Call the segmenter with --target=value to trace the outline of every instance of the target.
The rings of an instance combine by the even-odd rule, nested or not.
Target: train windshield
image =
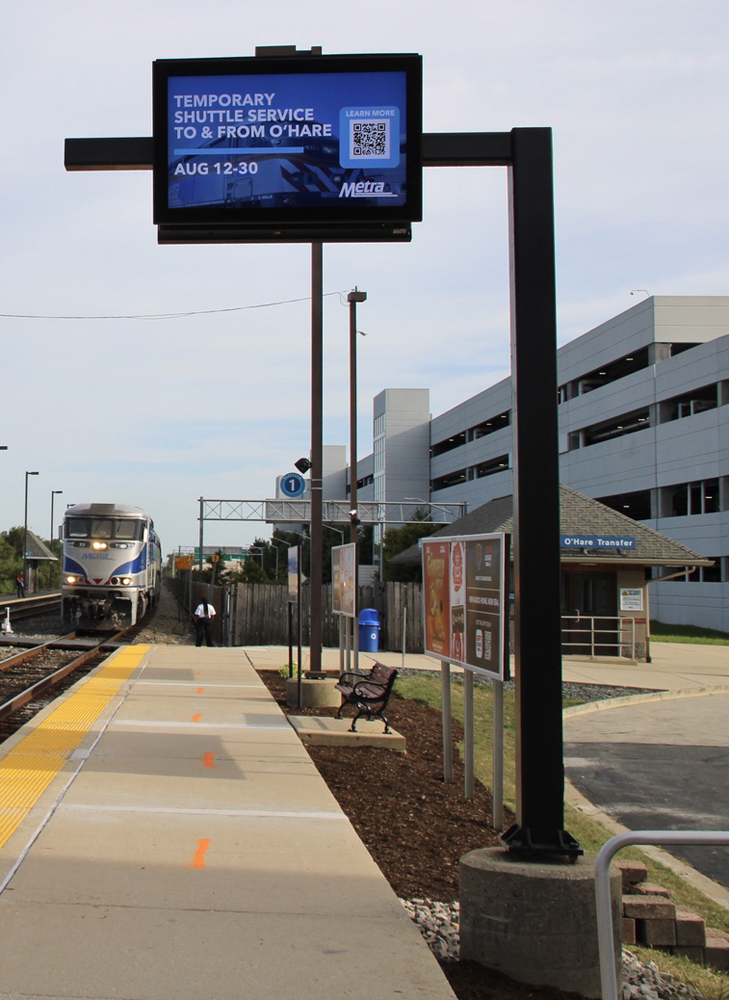
[[[101,539],[138,540],[143,537],[143,521],[114,518],[95,518],[68,518],[66,522],[66,538],[75,539]]]

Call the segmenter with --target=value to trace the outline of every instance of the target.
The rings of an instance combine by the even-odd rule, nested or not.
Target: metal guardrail
[[[576,641],[562,642],[562,647],[566,652],[571,647],[577,647],[582,650],[589,646],[591,659],[595,657],[596,647],[605,647],[616,650],[615,655],[626,655],[632,659],[636,659],[636,625],[639,619],[632,617],[621,617],[601,615],[575,615],[562,615],[562,632],[585,637]],[[605,624],[615,622],[615,627]],[[584,622],[585,626],[581,629],[579,625]]]
[[[613,926],[609,879],[609,869],[612,858],[621,848],[631,845],[674,845],[729,846],[729,831],[666,831],[646,830],[629,832],[615,836],[604,844],[597,856],[595,866],[595,881],[596,909],[602,1000],[619,1000],[613,946],[614,930]]]

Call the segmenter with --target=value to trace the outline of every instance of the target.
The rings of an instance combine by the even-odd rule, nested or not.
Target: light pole
[[[54,499],[55,495],[63,494],[63,490],[51,490],[50,523],[50,548],[52,554],[52,546],[54,535]],[[52,560],[49,564],[49,588],[52,588],[53,573],[52,564]]]
[[[357,334],[356,313],[357,304],[366,301],[367,293],[358,290],[356,286],[353,291],[348,293],[347,300],[349,304],[350,404],[350,540],[356,544],[358,539],[357,496],[357,482],[358,478],[357,461],[357,349],[356,338]]]
[[[368,293],[358,290],[356,286],[354,290],[348,293],[347,300],[349,304],[350,404],[350,540],[354,544],[353,591],[355,620],[357,620],[358,608],[358,565],[359,561],[358,528],[360,521],[358,517],[357,484],[358,477],[357,458],[357,344],[356,340],[357,334],[356,312],[357,304],[366,301]],[[354,621],[352,623],[352,634],[354,670],[358,671],[358,630]]]
[[[23,587],[25,590],[28,586],[27,571],[28,530],[28,477],[39,475],[39,471],[25,471],[25,491],[24,514],[23,570]]]

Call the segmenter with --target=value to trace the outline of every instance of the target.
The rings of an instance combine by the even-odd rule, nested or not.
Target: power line
[[[0,313],[0,318],[14,319],[57,320],[61,321],[110,320],[162,320],[183,318],[191,316],[217,314],[268,308],[289,304],[299,303],[312,300],[310,296],[249,305],[213,309],[184,311],[172,313],[146,314],[96,315],[55,315],[33,314],[8,314]],[[324,297],[337,295],[341,296],[346,292],[340,291],[324,293]]]

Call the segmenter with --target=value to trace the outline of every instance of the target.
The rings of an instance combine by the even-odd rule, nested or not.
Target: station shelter
[[[562,652],[565,657],[620,657],[635,661],[650,661],[650,586],[694,572],[699,566],[712,566],[712,561],[662,534],[563,484],[560,488],[560,517]],[[513,497],[509,495],[492,500],[439,530],[430,538],[513,532]],[[420,561],[420,546],[412,546],[389,561],[395,565],[417,565]],[[538,550],[529,554],[535,565],[541,556]],[[511,622],[513,632],[513,600]]]
[[[54,555],[43,541],[33,531],[27,530],[27,543],[26,558],[28,570],[27,594],[37,593],[51,586],[51,569],[54,563],[58,563],[58,558]]]

